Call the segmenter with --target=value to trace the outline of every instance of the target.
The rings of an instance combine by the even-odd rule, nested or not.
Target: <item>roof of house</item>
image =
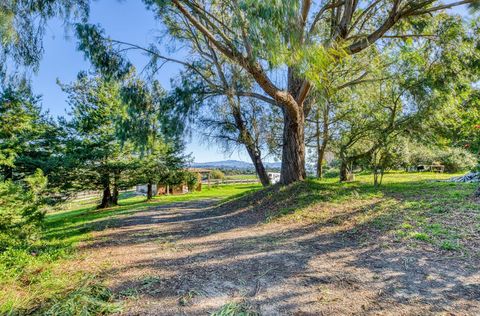
[[[210,169],[200,168],[188,168],[187,170],[191,172],[204,173],[210,173],[211,171]]]

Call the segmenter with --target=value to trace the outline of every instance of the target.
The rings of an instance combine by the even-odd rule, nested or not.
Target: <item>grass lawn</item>
[[[11,315],[26,314],[39,309],[38,313],[42,315],[76,315],[77,308],[87,307],[91,309],[90,314],[95,316],[99,311],[110,312],[117,310],[118,306],[109,302],[111,298],[107,289],[102,288],[96,277],[84,271],[77,270],[72,264],[79,257],[75,246],[82,242],[87,242],[91,237],[90,231],[99,228],[96,222],[102,220],[143,210],[161,204],[199,199],[212,198],[226,200],[242,195],[251,190],[259,189],[260,185],[244,184],[236,185],[221,185],[213,186],[209,189],[205,187],[202,191],[184,195],[159,196],[147,202],[143,196],[132,196],[124,195],[119,202],[119,206],[102,210],[96,210],[97,200],[75,201],[62,205],[60,209],[48,210],[43,238],[27,249],[13,250],[0,254],[0,315]],[[59,311],[58,306],[68,307],[69,303],[71,308],[70,312]]]
[[[386,175],[382,186],[377,188],[372,185],[372,175],[358,175],[355,182],[340,184],[334,179],[327,179],[323,181],[312,180],[300,187],[293,203],[285,203],[271,214],[270,220],[285,221],[301,221],[312,222],[339,221],[361,234],[363,229],[367,234],[373,230],[384,231],[392,238],[415,245],[419,242],[429,244],[438,249],[449,251],[456,251],[460,254],[470,256],[480,256],[480,250],[471,242],[480,236],[480,204],[471,197],[478,184],[458,183],[439,181],[455,176],[451,174],[423,173],[406,174],[402,173],[391,173]],[[279,200],[286,201],[283,197],[277,196]]]
[[[224,178],[224,180],[258,180],[258,177],[254,174],[239,174],[237,175],[226,175]]]
[[[393,173],[385,175],[383,187],[375,188],[372,184],[372,175],[358,175],[354,183],[338,184],[337,179],[311,180],[285,188],[276,188],[269,205],[274,205],[269,217],[269,221],[298,221],[319,222],[327,220],[325,204],[332,210],[346,208],[353,203],[365,203],[365,210],[350,218],[358,229],[388,230],[392,237],[403,241],[426,243],[443,250],[471,254],[479,249],[470,249],[469,240],[480,234],[480,205],[469,198],[475,188],[475,184],[464,184],[434,181],[453,177],[449,174],[414,173]],[[85,315],[114,312],[119,308],[108,289],[101,286],[101,279],[79,268],[74,264],[80,255],[76,249],[79,244],[90,241],[91,231],[101,229],[99,222],[105,225],[105,220],[129,214],[167,203],[213,198],[225,201],[241,197],[248,199],[251,192],[262,188],[257,184],[213,185],[209,190],[205,185],[203,191],[184,195],[159,196],[147,202],[143,196],[123,196],[119,206],[102,210],[95,210],[95,201],[72,202],[47,213],[44,237],[27,249],[8,251],[0,255],[0,315],[26,314],[35,311],[42,315],[80,315],[79,308],[89,311]]]

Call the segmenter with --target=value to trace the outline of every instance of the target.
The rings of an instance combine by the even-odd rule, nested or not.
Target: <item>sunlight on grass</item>
[[[436,173],[394,173],[385,174],[384,184],[378,188],[373,186],[372,174],[356,175],[356,181],[343,184],[338,183],[337,179],[310,180],[295,193],[295,203],[288,203],[270,215],[269,220],[299,222],[336,225],[337,230],[348,230],[352,232],[379,230],[402,241],[413,244],[420,242],[427,243],[446,251],[461,251],[468,255],[480,255],[477,248],[468,250],[469,240],[480,232],[479,223],[480,205],[471,199],[477,184],[445,182],[441,181],[456,175]],[[290,195],[293,188],[285,188],[279,191]]]
[[[144,196],[128,196],[120,200],[119,206],[100,210],[96,210],[97,200],[73,201],[65,204],[59,209],[50,210],[46,217],[44,237],[29,248],[5,252],[0,255],[0,315],[8,315],[27,314],[33,312],[40,306],[46,304],[53,305],[48,309],[40,313],[44,315],[80,315],[75,311],[82,310],[88,312],[81,315],[94,315],[103,312],[118,310],[118,306],[110,303],[111,298],[106,290],[89,278],[89,273],[85,271],[76,271],[71,265],[72,260],[76,259],[77,255],[75,248],[78,243],[88,241],[91,237],[90,232],[108,227],[109,223],[119,216],[130,214],[168,203],[214,198],[220,201],[225,201],[250,191],[260,189],[260,185],[252,184],[240,184],[236,185],[219,185],[209,188],[205,186],[202,191],[183,195],[159,196],[148,202]]]
[[[76,302],[92,302],[85,309],[115,310],[119,307],[113,303],[108,291],[92,280],[84,283],[90,272],[78,270],[71,263],[79,258],[75,246],[82,242],[88,242],[92,237],[92,231],[105,229],[119,217],[170,203],[176,203],[213,198],[220,203],[235,203],[234,199],[242,199],[261,208],[267,214],[267,221],[293,222],[319,225],[330,229],[357,234],[358,240],[374,232],[408,244],[429,244],[442,251],[469,253],[479,250],[469,249],[468,240],[480,232],[480,205],[469,198],[477,185],[439,181],[450,178],[453,174],[416,173],[390,173],[385,175],[383,187],[373,187],[372,175],[366,174],[356,176],[356,181],[348,183],[339,183],[337,179],[311,180],[285,187],[276,186],[260,191],[261,186],[257,184],[213,185],[209,188],[205,186],[202,191],[181,195],[158,196],[147,202],[144,196],[121,195],[120,206],[100,210],[96,209],[97,200],[75,201],[48,212],[45,224],[45,233],[42,239],[27,249],[8,251],[0,255],[0,315],[32,313],[41,305],[54,313],[65,308],[74,310],[79,307]],[[222,310],[216,311],[217,315],[224,315],[247,307],[231,303],[224,306]]]

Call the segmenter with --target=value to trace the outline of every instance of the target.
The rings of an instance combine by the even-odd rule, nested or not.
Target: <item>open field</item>
[[[163,196],[146,203],[143,197],[126,197],[117,208],[98,210],[86,201],[48,214],[45,238],[35,246],[18,254],[3,254],[1,266],[1,313],[21,314],[39,307],[39,314],[54,314],[68,304],[88,306],[92,311],[128,315],[235,315],[309,315],[392,314],[416,315],[441,314],[476,315],[480,313],[480,272],[480,204],[470,198],[476,185],[432,181],[452,177],[445,174],[409,174],[395,173],[386,175],[383,186],[375,189],[370,175],[357,176],[357,182],[340,184],[334,179],[319,181],[312,180],[282,188],[274,187],[263,190],[257,185],[238,185],[220,186],[198,193],[179,196]]]

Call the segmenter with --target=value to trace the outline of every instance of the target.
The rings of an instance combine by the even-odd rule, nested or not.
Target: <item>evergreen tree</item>
[[[120,186],[120,177],[122,173],[133,165],[133,147],[128,144],[122,144],[118,138],[116,125],[118,117],[121,113],[122,103],[120,95],[120,88],[117,82],[108,80],[99,76],[90,77],[81,73],[72,85],[62,85],[62,89],[67,93],[72,112],[72,118],[68,125],[70,135],[67,147],[67,154],[70,158],[70,176],[77,189],[100,189],[102,193],[102,200],[98,208],[103,208],[115,205],[118,201],[118,193]]]

